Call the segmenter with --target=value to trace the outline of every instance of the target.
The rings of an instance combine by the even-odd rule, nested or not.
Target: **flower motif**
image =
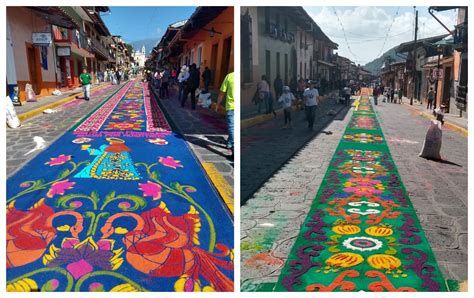
[[[21,189],[22,188],[26,188],[31,186],[32,184],[29,182],[24,182],[20,184]]]
[[[51,160],[45,163],[46,164],[50,166],[60,165],[65,163],[70,160],[71,160],[71,155],[66,155],[62,154],[57,157],[49,159]]]
[[[168,143],[169,142],[164,139],[160,138],[157,138],[153,139],[147,139],[148,142],[153,144],[160,145],[167,145]]]
[[[49,252],[43,256],[43,264],[49,267],[58,267],[56,266],[66,265],[66,269],[76,280],[85,275],[93,271],[95,266],[105,270],[115,270],[119,268],[123,262],[123,258],[119,257],[123,253],[123,249],[113,250],[114,240],[108,239],[101,239],[97,242],[92,239],[92,237],[89,237],[81,242],[76,238],[64,238],[61,245],[61,248],[56,248],[54,244],[50,246]]]
[[[194,279],[186,274],[184,274],[175,282],[174,287],[175,291],[178,292],[215,292],[215,288],[211,285],[212,286],[206,286],[202,288],[201,287],[200,281],[196,279]]]
[[[363,251],[361,252],[368,251],[377,250],[381,248],[383,244],[381,241],[374,238],[366,237],[352,237],[347,239],[341,244],[345,247],[352,250]]]
[[[162,189],[161,185],[154,183],[150,181],[147,181],[147,183],[139,183],[139,190],[143,191],[143,196],[149,196],[153,197],[153,200],[157,200],[161,198],[161,193],[162,195],[161,189]]]
[[[179,160],[175,160],[173,157],[169,156],[165,157],[161,157],[159,158],[159,162],[165,166],[168,167],[175,169],[178,167],[183,167],[183,165],[181,165]]]
[[[107,127],[107,129],[108,129],[127,130],[128,129],[136,129],[134,130],[140,129],[140,125],[139,123],[121,122],[120,123],[110,122]]]
[[[77,184],[74,182],[70,182],[67,180],[64,180],[60,181],[53,183],[47,194],[47,197],[50,198],[57,194],[62,195],[64,195],[66,189],[67,190],[72,189],[73,187],[73,185]]]

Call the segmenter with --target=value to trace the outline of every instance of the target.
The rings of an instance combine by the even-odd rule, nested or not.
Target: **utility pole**
[[[410,100],[410,105],[413,105],[413,101],[415,93],[416,85],[416,59],[417,41],[418,21],[418,11],[416,10],[416,6],[414,6],[415,12],[415,30],[414,43],[413,58],[412,77],[412,81],[413,83],[412,88],[412,92]]]

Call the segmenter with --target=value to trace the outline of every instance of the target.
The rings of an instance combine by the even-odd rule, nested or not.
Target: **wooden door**
[[[29,75],[30,83],[35,93],[36,94],[40,94],[39,77],[39,72],[41,71],[37,66],[38,62],[36,58],[36,50],[35,48],[30,46],[31,47],[27,47],[27,55],[28,63]]]

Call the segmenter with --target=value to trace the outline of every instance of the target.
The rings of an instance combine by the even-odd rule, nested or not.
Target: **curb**
[[[18,117],[21,123],[22,122],[33,117],[43,113],[44,110],[53,108],[59,106],[75,99],[77,95],[81,94],[83,92],[77,92],[65,98],[49,104],[44,105],[32,110],[19,115],[18,116]],[[106,85],[101,85],[103,86],[97,86],[93,88],[91,88],[91,91],[103,88]]]
[[[241,119],[241,129],[245,129],[256,125],[269,120],[273,119],[275,117],[272,112],[269,114],[262,114],[249,118],[245,119]],[[320,102],[333,99],[333,97],[325,96],[321,96]],[[277,115],[281,115],[283,112],[283,108],[278,108],[280,109],[274,110]],[[298,111],[298,106],[294,106],[292,107],[293,111]]]
[[[187,144],[190,151],[194,157],[199,163],[204,172],[205,172],[210,183],[214,186],[215,190],[220,197],[222,201],[228,209],[232,216],[234,216],[234,210],[233,189],[231,185],[224,178],[213,164],[209,162],[202,161],[198,158],[196,154],[189,144]],[[156,94],[156,91],[150,86],[149,90],[153,95],[154,100],[156,100],[166,117],[172,128],[177,130],[183,137],[187,142],[185,135],[182,131],[178,124],[174,122],[166,107],[160,102],[159,98]],[[215,109],[215,103],[213,103],[214,107]]]
[[[468,129],[467,129],[456,124],[445,121],[444,126],[449,128],[462,134],[463,136],[467,137],[468,135]],[[412,106],[407,104],[404,104],[404,105],[417,112],[422,116],[431,119],[435,119],[435,117],[430,113],[423,111],[421,111],[415,107]]]

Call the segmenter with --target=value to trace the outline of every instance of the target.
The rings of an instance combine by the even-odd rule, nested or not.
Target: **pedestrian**
[[[117,82],[117,85],[120,85],[121,78],[121,74],[120,69],[117,69],[116,73],[115,74]]]
[[[182,102],[186,88],[187,81],[189,78],[189,68],[185,65],[183,65],[178,76],[178,82],[179,86],[178,95],[178,99],[181,103]]]
[[[403,96],[403,90],[401,86],[398,90],[398,98],[399,104],[402,104]]]
[[[391,103],[395,103],[394,99],[395,91],[392,87],[390,90],[390,101]]]
[[[267,100],[267,99],[270,95],[270,88],[267,80],[265,75],[261,75],[261,80],[257,85],[256,98],[255,102],[258,107],[258,112],[260,115],[261,111],[261,108],[262,104],[266,104]]]
[[[159,96],[161,97],[160,86],[161,88],[161,75],[159,70],[157,69],[154,74],[153,77],[153,84],[156,91],[158,91]]]
[[[173,67],[171,71],[171,83],[170,81],[171,86],[174,86],[176,84],[177,78],[177,71],[175,67]]]
[[[181,102],[181,106],[184,107],[186,101],[189,93],[190,95],[191,93],[191,100],[192,110],[196,110],[196,90],[199,86],[200,82],[200,75],[195,63],[193,63],[190,68],[189,73],[189,77],[187,81],[187,85],[185,93]]]
[[[378,93],[379,91],[377,87],[374,87],[373,89],[373,93],[374,105],[378,105]]]
[[[442,109],[438,109],[433,112],[436,116],[436,119],[430,121],[430,126],[425,137],[422,149],[419,155],[421,157],[434,160],[441,160],[440,152],[442,143],[442,126],[444,123],[444,114]]]
[[[350,89],[347,85],[344,89],[345,102],[346,106],[349,106],[351,102],[351,87]]]
[[[79,78],[82,85],[82,87],[84,95],[84,99],[87,101],[91,100],[90,99],[90,90],[91,82],[92,78],[90,74],[88,73],[86,68],[83,68],[83,71]]]
[[[297,93],[296,97],[298,98],[298,103],[300,107],[300,111],[304,109],[304,100],[303,95],[304,91],[306,88],[306,83],[304,79],[300,78],[298,81],[297,86]]]
[[[209,87],[211,80],[211,73],[210,69],[206,66],[204,71],[202,75],[202,78],[204,82],[204,93],[208,93],[209,91]]]
[[[309,88],[305,89],[304,93],[303,91],[303,96],[305,100],[305,104],[306,118],[308,122],[308,130],[313,132],[313,128],[315,119],[316,110],[318,103],[319,92],[318,91],[315,87],[315,82],[313,81],[309,81]]]
[[[291,117],[291,113],[292,105],[295,99],[295,97],[291,91],[289,86],[283,86],[282,90],[283,92],[281,96],[279,97],[278,101],[283,104],[282,105],[284,110],[284,124],[285,124],[283,128],[292,128]]]
[[[168,88],[169,84],[169,80],[170,74],[166,67],[165,67],[163,71],[161,73],[161,89],[160,87],[161,98],[169,98],[169,90]]]
[[[229,152],[229,157],[233,159],[234,155],[234,72],[230,72],[232,73],[227,74],[223,81],[221,85],[220,90],[217,101],[216,108],[216,113],[223,100],[225,94],[226,101],[225,105],[226,113],[226,117],[228,129],[228,138],[226,146]]]
[[[275,96],[278,100],[279,99],[283,92],[283,86],[284,88],[283,82],[279,74],[278,73],[273,83],[275,92]]]
[[[104,82],[107,82],[108,80],[108,69],[106,69],[103,74],[104,78]]]
[[[430,89],[427,95],[427,109],[431,109],[433,108],[434,96],[434,92],[432,87],[430,87]]]

